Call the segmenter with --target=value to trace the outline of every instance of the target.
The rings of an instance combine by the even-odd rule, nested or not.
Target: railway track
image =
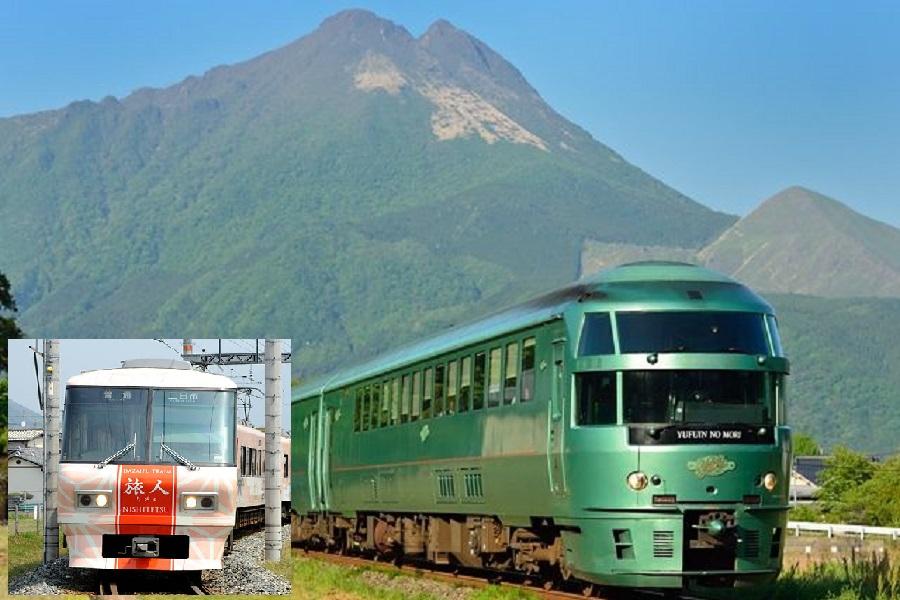
[[[427,577],[437,581],[476,588],[495,586],[526,591],[544,600],[584,600],[588,598],[595,600],[624,600],[628,598],[663,598],[675,600],[703,600],[694,596],[684,595],[677,591],[670,592],[653,590],[639,591],[631,589],[601,588],[600,586],[543,580],[513,573],[501,573],[494,571],[481,571],[436,565],[418,562],[387,562],[356,555],[344,555],[300,548],[304,556],[333,563],[338,565],[385,569],[406,574]],[[303,585],[299,581],[294,585]]]
[[[161,593],[185,595],[207,595],[201,584],[193,578],[186,576],[179,576],[162,578],[156,577],[142,577],[137,574],[131,574],[128,583],[124,585],[121,573],[114,571],[101,573],[97,581],[98,593],[93,595],[94,598],[131,597],[138,593]]]

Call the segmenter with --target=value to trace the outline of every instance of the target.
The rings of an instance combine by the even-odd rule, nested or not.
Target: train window
[[[614,354],[614,349],[612,333],[610,322],[610,317],[608,313],[587,313],[585,317],[579,344],[579,356],[585,356],[607,354]]]
[[[250,447],[249,451],[250,465],[250,476],[256,476],[256,449]]]
[[[604,425],[616,423],[616,372],[587,372],[585,373],[577,373],[575,383],[578,402],[577,425]]]
[[[409,421],[410,415],[410,375],[402,375],[401,392],[401,402],[400,419],[401,423],[405,423]]]
[[[361,388],[356,388],[355,393],[355,407],[353,421],[353,430],[357,432],[361,431],[361,427],[362,399],[362,392]]]
[[[782,343],[777,323],[777,319],[772,315],[767,315],[766,319],[768,326],[769,335],[771,342],[773,355],[781,357],[785,356],[783,350]]]
[[[534,373],[536,350],[536,344],[535,337],[524,339],[523,345],[521,363],[521,389],[520,402],[528,401],[533,399],[534,391]]]
[[[421,372],[417,371],[413,374],[412,387],[412,396],[411,417],[411,421],[416,421],[421,414],[421,393],[422,389],[421,384]]]
[[[289,476],[289,456],[286,454],[284,454],[283,457],[284,458],[283,463],[283,477],[286,478]]]
[[[399,387],[400,383],[399,377],[392,380],[391,405],[391,424],[394,425],[398,424],[400,420],[400,391]]]
[[[390,381],[385,381],[383,384],[381,417],[381,426],[384,427],[390,425],[392,391]]]
[[[445,411],[444,408],[444,399],[445,381],[444,377],[446,369],[444,365],[438,365],[435,367],[434,390],[434,404],[433,413],[435,417],[443,415]]]
[[[422,409],[422,418],[425,419],[431,418],[432,414],[433,381],[433,370],[429,368],[424,371],[424,391]]]
[[[662,353],[721,353],[767,355],[769,350],[763,316],[757,313],[718,311],[661,311],[657,312],[619,312],[616,317],[621,353],[657,352]]]
[[[766,425],[773,425],[774,415],[772,394],[766,390],[766,374],[761,372],[729,370],[652,370],[648,371],[623,371],[623,420],[628,423],[685,423]]]
[[[362,394],[362,411],[360,419],[360,423],[361,431],[368,431],[370,427],[370,401],[368,391],[368,386],[361,386],[357,392]]]
[[[246,446],[241,446],[240,451],[241,451],[241,455],[240,472],[242,476],[246,476],[247,456],[247,450]]]
[[[504,381],[504,404],[511,404],[516,401],[517,387],[517,373],[519,358],[518,360],[519,348],[518,343],[511,343],[506,346],[505,374]]]
[[[458,405],[459,412],[464,412],[468,410],[471,393],[471,357],[467,356],[462,358],[461,365],[460,385]]]
[[[370,384],[368,387],[369,392],[370,410],[369,414],[370,416],[370,429],[376,429],[379,427],[380,413],[380,384]]]
[[[499,406],[501,398],[502,368],[502,353],[501,348],[497,347],[490,350],[488,378],[488,393],[487,404],[488,408]]]
[[[472,398],[472,410],[478,410],[484,407],[485,382],[486,364],[486,355],[483,351],[475,354],[474,361],[474,372]]]
[[[378,429],[381,425],[381,383],[373,383],[371,388],[372,400],[372,429]]]
[[[447,369],[447,395],[446,410],[447,414],[455,414],[457,410],[458,369],[459,362],[454,360],[449,363]]]
[[[384,427],[387,423],[387,395],[386,384],[379,384],[377,383],[373,385],[374,395],[374,427]]]

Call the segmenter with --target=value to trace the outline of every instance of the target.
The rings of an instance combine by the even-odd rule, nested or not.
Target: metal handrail
[[[894,527],[885,527],[869,526],[849,524],[839,524],[797,521],[788,521],[787,528],[794,531],[795,536],[799,536],[801,532],[815,532],[826,533],[828,537],[833,537],[836,535],[853,535],[857,536],[861,539],[865,539],[866,536],[887,536],[894,540],[900,539],[900,528]]]

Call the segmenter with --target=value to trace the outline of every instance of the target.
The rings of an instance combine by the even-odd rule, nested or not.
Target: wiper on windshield
[[[103,468],[112,461],[117,459],[125,454],[130,450],[136,449],[136,432],[133,435],[133,441],[131,442],[123,448],[113,454],[102,461],[96,464],[96,468],[101,469]]]
[[[186,458],[170,447],[163,442],[161,442],[160,445],[161,449],[165,451],[172,456],[172,457],[183,465],[187,467],[193,472],[199,468]]]

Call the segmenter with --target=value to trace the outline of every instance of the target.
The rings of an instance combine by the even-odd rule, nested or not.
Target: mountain
[[[28,335],[81,336],[294,336],[302,365],[316,370],[421,334],[577,277],[581,245],[585,238],[694,247],[716,238],[736,218],[709,210],[638,169],[550,108],[516,68],[479,40],[441,20],[417,38],[402,27],[364,11],[345,11],[325,20],[317,30],[291,44],[237,65],[219,67],[164,89],[140,89],[125,98],[75,102],[62,109],[0,120],[0,270],[9,274]]]
[[[757,289],[832,297],[873,296],[900,297],[900,230],[862,215],[833,199],[801,187],[792,187],[773,196],[748,215],[740,220],[699,253],[700,260],[711,268],[730,273]]]
[[[26,427],[37,427],[39,428],[43,426],[43,418],[41,414],[26,407],[10,399],[8,407],[8,422],[10,427],[15,428],[22,427],[23,421]]]
[[[712,211],[648,175],[554,111],[514,66],[479,40],[441,20],[417,38],[402,27],[364,11],[347,11],[325,20],[317,30],[291,44],[236,65],[218,67],[164,89],[140,89],[125,98],[75,102],[59,109],[0,120],[0,270],[11,278],[23,329],[33,337],[292,337],[299,374],[306,375],[352,361],[571,280],[598,260],[670,252],[687,259],[703,249],[705,259],[725,269],[744,267],[739,277],[761,289],[822,294],[832,285],[823,269],[861,295],[890,295],[895,252],[890,229],[825,207],[807,219],[803,201],[789,203],[798,214],[764,216],[783,203],[773,198],[763,214],[742,219]],[[890,362],[897,307],[888,300],[833,300],[785,295],[774,298],[795,363],[793,418],[829,444],[837,438],[863,449],[881,449],[896,428],[858,434],[895,422],[868,409],[890,412],[897,360]],[[798,255],[768,255],[780,246],[765,243],[765,234],[792,235],[788,224],[816,223],[817,230],[790,246]],[[828,248],[833,243],[851,263],[804,256],[804,247]],[[857,336],[848,346],[834,333],[854,330]],[[854,409],[836,413],[842,398],[852,398]],[[761,283],[768,268],[774,287]]]
[[[732,275],[748,285],[763,291],[831,297],[900,297],[900,230],[860,214],[834,199],[801,187],[791,187],[762,202],[755,210],[735,223],[711,243],[701,248],[691,249],[586,240],[581,254],[582,275],[621,262],[660,258],[698,262],[716,270]]]

